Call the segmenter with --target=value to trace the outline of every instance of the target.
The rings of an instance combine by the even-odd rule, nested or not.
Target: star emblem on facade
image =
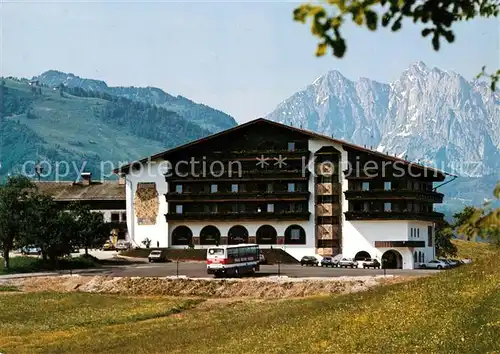
[[[287,165],[288,164],[284,161],[288,158],[281,156],[283,155],[279,155],[277,159],[276,157],[273,159],[277,161],[273,164],[276,165],[280,168],[281,168]]]
[[[270,159],[268,158],[263,155],[259,156],[261,157],[256,157],[256,159],[258,162],[256,164],[257,166],[263,168],[270,164],[266,161]]]

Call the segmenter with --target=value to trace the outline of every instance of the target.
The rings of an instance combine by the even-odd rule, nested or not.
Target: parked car
[[[166,257],[162,251],[160,250],[154,250],[152,251],[151,251],[148,257],[148,261],[151,263],[156,262],[162,262],[166,261]]]
[[[437,260],[439,260],[446,263],[451,267],[455,267],[459,265],[459,262],[455,260],[449,259],[444,259],[440,258]]]
[[[364,269],[369,268],[379,269],[381,268],[381,264],[380,263],[377,259],[372,259],[369,258],[365,259],[363,263],[363,267]]]
[[[110,241],[106,241],[102,247],[101,250],[107,251],[108,250],[115,250],[115,245]]]
[[[321,262],[321,266],[324,267],[336,267],[338,264],[338,259],[336,259],[333,257],[330,256],[326,256],[322,258]]]
[[[450,265],[449,264],[438,259],[434,259],[426,263],[422,263],[420,266],[421,268],[438,269],[446,269],[450,268]]]
[[[131,248],[131,243],[129,241],[123,240],[118,240],[116,245],[116,249],[119,250],[127,250]]]
[[[303,266],[306,265],[318,266],[319,264],[319,262],[317,258],[313,256],[306,256],[302,257],[302,258],[300,262],[302,267]]]
[[[344,267],[346,268],[350,267],[351,268],[357,268],[358,266],[358,262],[351,258],[342,258],[339,263],[339,267],[344,268]]]
[[[21,249],[21,254],[26,255],[41,255],[41,252],[42,254],[41,248],[33,246],[26,246],[22,248]]]

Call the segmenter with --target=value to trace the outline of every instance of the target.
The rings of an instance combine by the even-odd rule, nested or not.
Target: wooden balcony
[[[349,211],[345,213],[346,220],[410,220],[414,220],[433,221],[438,222],[443,220],[444,214],[436,212],[421,212],[399,211]]]
[[[426,246],[424,241],[407,240],[404,240],[400,241],[376,241],[374,242],[374,246],[378,248],[389,248],[406,247],[410,247],[421,248]]]
[[[181,214],[171,213],[165,214],[167,222],[174,220],[193,220],[198,221],[202,220],[211,221],[240,220],[260,220],[264,221],[275,220],[277,221],[282,220],[294,220],[307,221],[310,217],[310,212],[279,212],[274,213],[270,212],[189,212]]]
[[[291,192],[283,191],[281,192],[228,192],[206,193],[207,192],[199,193],[182,193],[170,192],[165,195],[167,202],[231,202],[238,201],[242,202],[277,201],[308,201],[311,192]]]
[[[305,170],[297,169],[292,170],[280,169],[264,169],[242,170],[240,174],[236,168],[234,171],[225,171],[222,173],[210,173],[208,170],[206,174],[197,173],[193,174],[188,172],[177,175],[173,174],[165,176],[166,182],[180,182],[184,183],[188,182],[213,181],[221,182],[240,181],[274,181],[278,180],[301,181],[307,181],[310,175],[310,171],[306,169]]]
[[[414,190],[408,190],[402,189],[400,190],[369,190],[365,191],[361,190],[349,190],[344,192],[345,196],[347,200],[419,200],[427,202],[438,203],[443,203],[444,194],[432,191]]]

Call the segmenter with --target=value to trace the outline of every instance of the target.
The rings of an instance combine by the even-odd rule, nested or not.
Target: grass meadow
[[[406,353],[499,353],[500,346],[500,252],[486,245],[457,241],[462,256],[472,257],[475,263],[401,283],[377,287],[365,292],[289,300],[228,300],[212,299],[149,297],[131,297],[81,293],[44,293],[0,292],[0,352],[5,354],[16,353],[217,353]]]

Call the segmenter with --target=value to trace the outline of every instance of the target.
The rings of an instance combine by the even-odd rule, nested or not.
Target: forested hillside
[[[24,172],[32,173],[34,162],[44,161],[46,173],[52,172],[45,179],[54,179],[57,164],[71,166],[71,171],[58,171],[71,180],[77,177],[79,169],[84,165],[86,170],[92,171],[98,179],[102,172],[108,173],[111,166],[130,161],[209,135],[211,132],[189,121],[177,113],[157,106],[139,102],[101,92],[65,87],[51,88],[32,82],[10,78],[2,80],[0,92],[0,177],[4,177],[9,173]],[[101,172],[102,166],[106,166],[109,170]]]
[[[173,96],[158,88],[154,87],[110,87],[104,81],[79,77],[71,73],[66,73],[54,70],[49,70],[34,78],[39,83],[48,87],[58,87],[62,85],[68,88],[79,88],[89,92],[95,92],[106,93],[113,96],[126,98],[135,101],[157,106],[179,114],[184,118],[212,132],[216,132],[230,128],[238,124],[234,118],[223,112],[203,104],[197,103],[183,96]]]

